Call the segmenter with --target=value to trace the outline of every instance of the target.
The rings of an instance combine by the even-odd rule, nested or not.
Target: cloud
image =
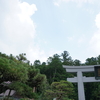
[[[82,3],[94,3],[96,1],[94,0],[54,0],[54,5],[57,6],[61,6],[59,5],[63,2],[69,3],[67,2],[74,2],[78,4],[79,7]],[[99,0],[97,0],[97,1],[98,1]]]
[[[91,50],[91,52],[92,50],[94,54],[99,55],[100,55],[100,28],[92,37],[90,42]]]
[[[95,20],[97,28],[99,28],[100,30],[100,13],[96,15],[96,19]]]
[[[90,41],[91,52],[92,50],[96,55],[100,55],[100,13],[96,15],[95,23],[97,28],[99,29],[93,34],[93,35]]]
[[[69,42],[73,42],[75,38],[74,36],[70,36],[72,37],[67,37],[67,39]]]
[[[59,3],[58,2],[54,2],[55,7],[56,6],[59,6]]]
[[[77,43],[79,45],[80,45],[84,44],[86,40],[86,36],[83,34],[80,35],[76,36],[78,35],[74,36],[75,35],[68,37],[67,38],[68,42]]]
[[[0,0],[0,50],[2,53],[11,54],[17,55],[21,53],[26,53],[27,57],[31,62],[37,59],[39,59],[39,57],[43,57],[41,59],[43,58],[44,61],[44,58],[45,60],[44,51],[39,48],[34,42],[34,40],[36,33],[36,26],[31,17],[32,16],[34,15],[37,10],[37,8],[35,4],[31,4],[31,5],[26,2],[22,2],[19,0]]]

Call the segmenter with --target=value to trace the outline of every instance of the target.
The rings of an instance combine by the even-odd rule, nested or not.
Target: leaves
[[[1,54],[0,59],[0,92],[3,92],[8,89],[13,90],[14,90],[20,95],[24,97],[33,98],[37,98],[37,96],[34,92],[33,94],[33,88],[34,86],[38,87],[45,83],[46,79],[46,76],[45,75],[41,75],[38,69],[36,69],[31,65],[24,60],[27,60],[22,57],[25,55],[20,55],[18,59],[17,60],[15,56],[14,58],[11,54],[10,57],[5,55]],[[8,83],[9,82],[11,83]]]
[[[40,60],[35,60],[34,65],[30,64],[29,60],[27,60],[26,55],[25,53],[19,54],[19,55],[15,57],[11,54],[9,56],[0,52],[0,92],[3,92],[9,88],[11,89],[15,89],[17,92],[26,97],[33,98],[37,97],[36,93],[37,94],[44,94],[44,90],[45,91],[45,97],[46,96],[47,96],[46,100],[50,100],[53,98],[57,97],[58,100],[68,100],[70,99],[67,99],[72,97],[71,95],[72,94],[74,93],[74,95],[73,98],[76,100],[77,99],[77,85],[74,84],[74,87],[72,85],[66,81],[60,81],[62,80],[66,80],[67,77],[72,77],[76,75],[71,73],[72,74],[67,73],[65,69],[61,66],[64,64],[65,65],[77,66],[84,65],[95,65],[100,64],[100,55],[97,57],[95,57],[87,58],[85,63],[82,64],[80,60],[77,59],[73,60],[69,54],[68,51],[64,51],[61,55],[55,54],[51,57],[48,58],[47,63],[45,62],[41,63]],[[92,99],[91,100],[97,99],[98,100],[100,99],[100,91],[99,93],[100,87],[100,83],[85,83],[85,89],[86,99],[88,100]],[[89,76],[94,76],[94,73],[85,73],[82,75]],[[13,84],[7,84],[4,82],[8,82],[8,81],[12,83]],[[33,89],[35,89],[35,93],[32,93]],[[76,93],[73,92],[73,90],[75,88]],[[47,89],[46,92],[45,89],[46,89]],[[45,100],[44,97],[43,100]],[[50,83],[50,88],[49,86]],[[42,98],[40,99],[42,100]]]
[[[46,90],[45,95],[47,96],[48,95],[53,98],[56,97],[57,99],[58,100],[62,100],[66,97],[67,98],[71,96],[72,94],[73,96],[74,91],[73,93],[74,88],[72,84],[70,82],[62,80],[63,81],[57,82],[53,82],[51,85],[51,90],[49,89],[50,90]],[[50,97],[50,99],[51,99],[51,98]]]

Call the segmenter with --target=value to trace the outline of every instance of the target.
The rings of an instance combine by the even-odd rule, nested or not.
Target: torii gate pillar
[[[82,72],[80,71],[78,71],[77,74],[78,87],[79,100],[85,100],[84,85],[82,79]]]
[[[96,80],[95,77],[83,77],[82,73],[85,72],[94,72],[94,67],[97,67],[97,65],[85,66],[69,66],[63,65],[63,68],[65,68],[67,72],[73,73],[77,73],[77,77],[71,78],[67,78],[67,81],[75,83],[78,83],[78,100],[85,100],[84,86],[84,82],[100,82],[100,80]],[[100,70],[98,71],[99,72],[100,72]],[[97,73],[99,74],[100,74],[100,73]],[[99,66],[100,66],[100,65],[99,64]]]

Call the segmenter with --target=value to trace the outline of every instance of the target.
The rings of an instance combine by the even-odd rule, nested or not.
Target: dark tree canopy
[[[0,93],[1,93],[7,90],[7,89],[14,90],[21,96],[24,98],[34,98],[35,100],[47,100],[47,99],[47,98],[45,99],[45,95],[49,93],[51,98],[56,96],[58,99],[59,100],[77,100],[77,84],[73,84],[72,88],[69,89],[68,84],[72,84],[70,83],[69,83],[65,80],[69,77],[74,77],[75,74],[71,73],[67,73],[65,69],[61,66],[66,65],[72,66],[89,65],[99,65],[100,63],[100,55],[96,57],[87,58],[85,62],[83,63],[81,63],[81,61],[77,59],[73,60],[68,51],[64,51],[64,52],[59,55],[60,54],[55,54],[47,59],[47,62],[42,62],[39,60],[35,60],[33,64],[30,64],[30,61],[26,58],[26,54],[24,53],[14,56],[12,54],[8,55],[5,54],[0,52]],[[99,93],[100,87],[100,83],[86,83],[84,84],[85,88],[86,100],[100,100],[100,91]],[[85,76],[89,77],[94,76],[94,73],[84,73],[84,77]],[[75,92],[70,92],[67,90],[75,90]],[[5,84],[8,82],[10,82],[10,84]],[[63,96],[65,98],[62,98],[62,94]],[[73,96],[73,97],[71,96],[72,94]],[[48,99],[49,100],[51,100],[52,99]],[[63,95],[62,93],[63,90]],[[58,95],[59,93],[59,97]]]

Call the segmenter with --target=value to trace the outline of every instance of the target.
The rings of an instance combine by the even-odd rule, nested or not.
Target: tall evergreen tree
[[[73,61],[71,57],[69,55],[68,51],[64,51],[61,55],[62,59],[62,64],[65,65],[73,65]]]

